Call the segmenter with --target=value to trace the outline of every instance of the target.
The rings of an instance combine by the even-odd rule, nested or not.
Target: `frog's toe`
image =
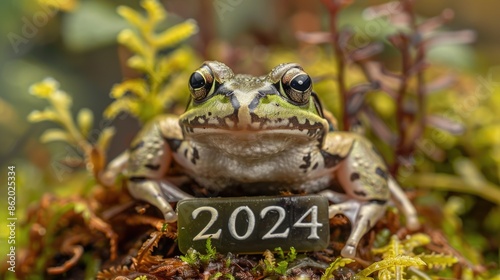
[[[344,248],[342,249],[341,253],[342,257],[347,258],[354,258],[356,254],[356,246],[350,244],[346,244]]]
[[[169,211],[164,213],[164,218],[167,223],[169,223],[176,222],[177,220],[177,215],[176,213],[172,211]]]
[[[418,222],[418,218],[414,216],[415,217],[408,217],[406,224],[407,228],[413,231],[414,230],[418,230],[420,227],[421,226],[419,220]]]

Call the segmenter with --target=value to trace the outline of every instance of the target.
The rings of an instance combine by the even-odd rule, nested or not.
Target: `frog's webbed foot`
[[[169,202],[173,202],[192,197],[178,188],[166,180],[154,180],[148,179],[136,178],[130,180],[128,184],[128,189],[131,195],[136,198],[151,203],[161,211],[166,222],[173,222],[177,220],[177,216],[175,212],[172,208]]]
[[[342,249],[341,254],[344,257],[348,257],[353,258],[356,254],[356,249],[360,240],[363,236],[385,213],[386,208],[386,204],[378,201],[371,201],[365,202],[361,204],[358,200],[357,202],[355,202],[359,204],[359,210],[355,218],[351,220],[352,229],[349,237],[344,248]]]
[[[351,258],[355,257],[358,244],[365,233],[384,215],[386,207],[386,202],[377,200],[369,201],[360,201],[356,199],[346,199],[345,201],[335,204],[329,206],[329,218],[333,218],[336,214],[343,214],[349,219],[352,229],[349,237],[344,248],[342,249],[341,254],[342,256]],[[328,194],[327,197],[332,196],[334,193],[337,199],[341,196],[346,196],[341,194],[337,194],[332,191],[323,191],[323,195]]]

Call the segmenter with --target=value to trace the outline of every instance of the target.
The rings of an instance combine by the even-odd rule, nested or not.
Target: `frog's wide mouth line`
[[[303,133],[311,135],[321,134],[325,129],[324,125],[319,122],[311,122],[307,121],[303,123],[286,121],[287,122],[254,122],[244,125],[239,124],[235,122],[226,122],[219,120],[217,124],[211,123],[200,123],[197,121],[182,121],[181,126],[185,132],[189,134],[196,133],[204,134],[209,133],[279,133],[281,132],[287,134],[301,134]]]
[[[214,127],[186,127],[185,132],[187,132],[185,136],[188,137],[195,137],[199,135],[201,137],[205,137],[208,135],[219,135],[238,139],[243,138],[243,139],[261,135],[273,136],[274,135],[277,139],[281,136],[286,137],[304,138],[311,139],[316,139],[320,138],[324,136],[323,129],[317,127],[294,129],[276,127],[278,128],[269,127],[264,129],[242,129]]]
[[[252,113],[246,118],[241,119],[236,115],[234,114],[223,117],[212,117],[208,118],[204,116],[186,117],[181,116],[179,124],[186,132],[190,132],[203,133],[200,131],[209,129],[220,130],[225,130],[230,132],[247,131],[255,132],[258,131],[275,131],[279,130],[296,131],[309,131],[314,132],[324,130],[324,131],[328,130],[325,119],[312,117],[302,119],[296,116],[287,117],[265,118],[260,117]]]

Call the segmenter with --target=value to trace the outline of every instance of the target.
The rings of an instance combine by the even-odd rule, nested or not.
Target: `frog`
[[[112,177],[121,172],[126,175],[128,192],[136,199],[148,202],[160,210],[166,222],[176,222],[177,214],[169,203],[191,198],[193,194],[181,189],[175,178],[184,176],[194,183],[216,195],[238,196],[267,195],[289,193],[323,195],[330,201],[328,211],[329,219],[339,214],[344,215],[351,222],[351,232],[341,252],[342,257],[355,257],[358,244],[363,236],[384,216],[387,207],[392,203],[396,204],[405,215],[407,227],[412,231],[420,227],[415,208],[389,171],[382,157],[372,143],[359,133],[337,130],[332,114],[324,109],[317,94],[313,90],[313,80],[298,63],[282,63],[263,76],[236,74],[226,64],[216,61],[206,61],[192,73],[188,81],[190,99],[184,113],[179,116],[170,114],[160,115],[145,125],[132,142],[129,149],[108,165],[106,176]]]

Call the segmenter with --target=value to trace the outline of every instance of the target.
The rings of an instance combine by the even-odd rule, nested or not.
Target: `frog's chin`
[[[219,130],[218,133],[207,133],[192,135],[188,140],[193,142],[198,146],[205,147],[226,155],[238,157],[245,157],[249,159],[255,159],[277,155],[305,147],[318,146],[319,142],[317,138],[309,136],[305,134],[287,130],[243,131],[232,131],[229,133]]]

